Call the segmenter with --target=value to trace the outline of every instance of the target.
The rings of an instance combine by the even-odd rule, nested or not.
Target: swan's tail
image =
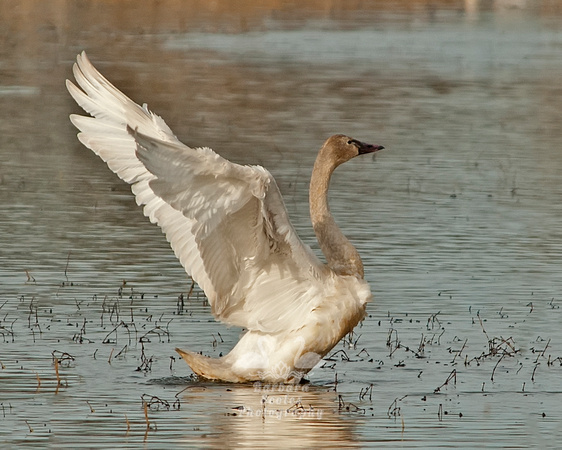
[[[210,358],[194,352],[186,351],[176,348],[175,350],[178,352],[190,367],[194,373],[203,378],[210,380],[217,380],[229,382],[244,382],[248,380],[237,375],[233,372],[229,364],[222,358]]]

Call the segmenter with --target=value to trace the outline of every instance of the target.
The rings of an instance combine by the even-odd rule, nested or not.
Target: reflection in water
[[[291,386],[277,385],[258,385],[236,386],[209,386],[203,389],[195,387],[191,390],[188,386],[180,398],[188,404],[190,409],[206,412],[208,426],[204,439],[198,442],[210,448],[243,446],[258,447],[282,447],[287,448],[329,446],[335,445],[352,446],[357,442],[353,432],[353,422],[342,421],[337,406],[334,402],[334,393],[318,387],[306,385]],[[190,419],[185,422],[189,430]],[[187,437],[188,442],[193,442],[193,438]],[[229,437],[225,443],[225,436]]]
[[[190,283],[158,229],[144,220],[129,191],[77,142],[67,114],[77,112],[63,86],[76,54],[84,49],[119,88],[160,114],[186,144],[210,146],[232,161],[266,166],[276,177],[299,235],[314,246],[308,216],[307,187],[314,156],[325,137],[340,131],[389,148],[384,158],[364,160],[336,171],[331,206],[339,224],[360,250],[376,298],[362,327],[337,349],[343,350],[309,374],[313,385],[332,387],[337,375],[337,394],[319,386],[302,393],[303,407],[322,411],[322,417],[257,417],[263,394],[250,387],[206,386],[181,392],[182,408],[147,412],[153,425],[146,437],[146,446],[218,445],[279,446],[330,439],[334,446],[371,443],[419,446],[459,445],[554,446],[560,439],[561,370],[560,299],[562,132],[560,125],[561,3],[557,1],[382,1],[359,7],[353,2],[169,2],[24,1],[0,3],[2,17],[0,91],[0,438],[8,445],[140,447],[147,431],[140,395],[155,395],[171,403],[186,384],[187,367],[172,358],[174,346],[188,346],[213,356],[228,352],[240,333],[213,322],[201,292],[195,290],[182,312],[177,310],[177,296],[189,292]],[[51,352],[69,352],[76,360],[59,368],[63,384],[58,390]],[[338,411],[338,395],[365,410],[365,414]],[[284,411],[284,395],[269,392],[271,412]],[[179,378],[180,386],[149,382],[167,377]],[[372,384],[372,400],[359,396]],[[456,376],[436,393],[453,372]]]

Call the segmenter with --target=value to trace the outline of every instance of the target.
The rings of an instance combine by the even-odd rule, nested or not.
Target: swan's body
[[[243,166],[229,162],[207,148],[189,148],[180,142],[161,118],[135,103],[110,84],[91,64],[83,52],[74,66],[74,75],[82,91],[68,80],[67,87],[78,104],[94,117],[71,115],[72,123],[80,129],[79,140],[105,161],[113,172],[131,185],[138,204],[144,206],[144,214],[161,227],[182,265],[207,295],[215,317],[226,323],[246,328],[247,332],[228,355],[215,359],[177,349],[195,373],[205,378],[233,382],[261,380],[271,382],[296,382],[364,318],[366,303],[372,298],[369,287],[363,278],[363,266],[358,253],[336,225],[328,208],[327,193],[331,174],[337,166],[359,154],[374,152],[383,147],[364,144],[342,135],[333,136],[323,144],[314,167],[310,189],[311,216],[314,228],[328,264],[323,264],[299,238],[290,222],[279,190],[272,175],[261,166]]]

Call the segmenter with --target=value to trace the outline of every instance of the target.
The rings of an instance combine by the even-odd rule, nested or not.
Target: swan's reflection
[[[354,444],[354,422],[343,420],[338,410],[337,394],[328,388],[311,385],[255,384],[234,385],[214,384],[188,386],[178,397],[186,406],[195,411],[206,411],[208,415],[208,429],[202,430],[196,438],[199,444],[212,447],[254,446],[259,447],[307,448],[330,445],[349,446]],[[188,436],[191,443],[195,436]]]

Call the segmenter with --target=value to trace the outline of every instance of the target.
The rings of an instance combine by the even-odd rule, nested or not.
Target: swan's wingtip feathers
[[[89,59],[85,50],[82,50],[77,56],[76,60],[77,60],[78,65],[83,66],[81,65],[86,65],[90,66],[92,65]]]
[[[84,95],[83,91],[79,88],[71,80],[67,79],[65,84],[68,91],[76,102],[80,105],[80,97]]]

